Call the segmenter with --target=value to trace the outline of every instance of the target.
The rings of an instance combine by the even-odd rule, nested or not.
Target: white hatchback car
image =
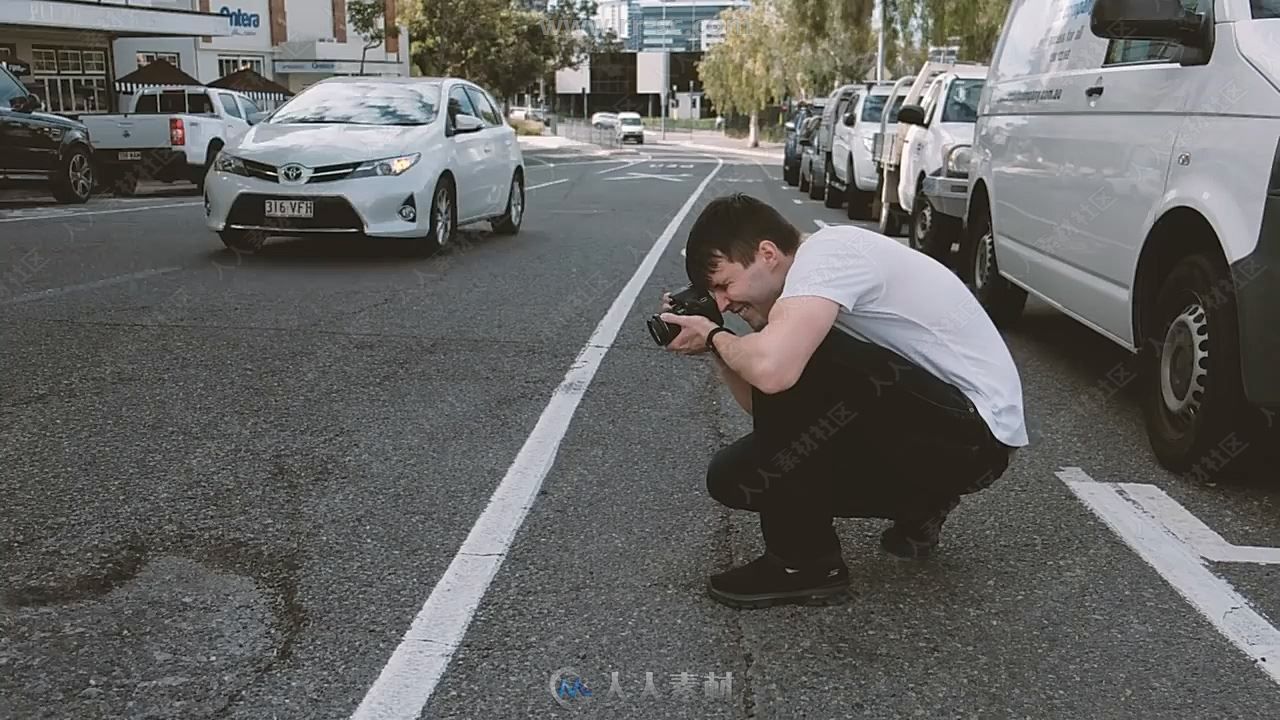
[[[232,250],[255,252],[269,236],[311,233],[349,233],[369,237],[403,238],[421,241],[429,251],[449,245],[459,226],[489,220],[496,232],[511,234],[519,231],[525,208],[523,156],[514,129],[503,120],[497,101],[479,86],[459,78],[402,78],[340,77],[321,81],[297,95],[220,152],[206,180],[204,193],[207,223]]]

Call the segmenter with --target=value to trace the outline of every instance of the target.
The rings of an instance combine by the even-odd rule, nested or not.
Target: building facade
[[[589,117],[591,113],[630,111],[649,117],[661,117],[664,96],[669,106],[667,117],[675,119],[696,119],[708,117],[715,111],[705,101],[696,67],[704,55],[699,52],[621,52],[594,54],[577,68],[557,71],[555,111],[573,117]]]
[[[132,70],[132,64],[121,68],[115,61],[112,44],[139,37],[160,38],[167,43],[192,42],[195,34],[206,33],[213,38],[231,35],[227,20],[218,14],[191,7],[190,2],[167,2],[163,0],[101,0],[93,3],[74,0],[0,0],[0,62],[13,71],[32,93],[40,97],[45,110],[58,114],[75,115],[117,111],[116,95],[113,89],[114,79]]]
[[[350,28],[346,0],[180,0],[186,4],[222,17],[227,28],[226,34],[175,39],[154,38],[118,40],[114,48],[121,75],[159,58],[165,59],[205,84],[246,67],[296,92],[324,78],[341,75],[410,76],[408,30],[396,23],[397,0],[384,0],[383,23],[386,41],[366,52],[362,70],[361,59],[365,39]]]
[[[724,24],[719,17],[726,9],[750,7],[750,0],[630,0],[628,8],[629,35],[626,46],[629,50],[644,52],[660,51],[679,52],[700,52],[716,42],[723,40]]]

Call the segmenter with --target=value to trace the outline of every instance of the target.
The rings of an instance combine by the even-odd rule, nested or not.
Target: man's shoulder
[[[828,225],[809,235],[801,245],[801,248],[812,243],[811,248],[832,249],[868,249],[880,246],[884,243],[892,243],[896,245],[900,243],[877,232],[854,225]]]

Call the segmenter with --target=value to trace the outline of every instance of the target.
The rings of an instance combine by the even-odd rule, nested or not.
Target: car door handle
[[[1102,95],[1104,91],[1104,86],[1099,85],[1097,86],[1093,86],[1086,88],[1085,93],[1087,97],[1097,97]]]

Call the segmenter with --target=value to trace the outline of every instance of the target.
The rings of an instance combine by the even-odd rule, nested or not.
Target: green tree
[[[365,60],[368,50],[378,47],[385,41],[385,23],[383,19],[383,10],[384,4],[379,0],[350,0],[348,6],[348,15],[351,28],[364,38],[359,74],[364,75]]]
[[[724,40],[706,52],[698,70],[706,93],[722,113],[741,113],[750,115],[748,142],[751,147],[758,146],[759,111],[785,94],[788,74],[788,55],[784,40],[786,29],[784,20],[774,0],[757,0],[748,8],[727,10],[721,14],[726,30]]]

